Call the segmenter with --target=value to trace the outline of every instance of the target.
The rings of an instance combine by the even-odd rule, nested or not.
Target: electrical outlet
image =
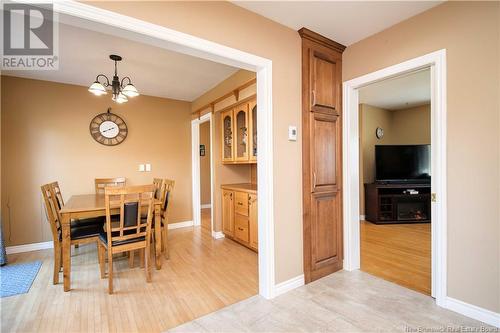
[[[145,170],[146,172],[150,172],[151,170],[151,164],[147,163],[146,165],[145,163]]]
[[[138,171],[140,172],[144,172],[145,170],[145,165],[143,164],[139,164],[139,168]]]

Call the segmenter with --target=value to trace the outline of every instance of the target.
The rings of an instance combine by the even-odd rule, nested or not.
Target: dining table
[[[71,241],[70,237],[71,221],[75,219],[79,219],[106,216],[105,198],[104,194],[86,194],[82,195],[72,195],[60,210],[61,217],[62,237],[62,251],[63,271],[64,291],[69,291],[71,288]],[[155,265],[157,270],[161,269],[161,200],[154,199],[154,217],[155,255]],[[114,206],[112,204],[110,211],[112,215],[121,213],[118,205]]]

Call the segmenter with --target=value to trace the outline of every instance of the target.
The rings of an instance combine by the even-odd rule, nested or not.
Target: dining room
[[[162,331],[257,294],[258,290],[258,255],[256,249],[236,238],[222,237],[222,213],[220,198],[214,199],[213,214],[203,214],[205,229],[194,223],[193,209],[191,124],[200,107],[240,88],[239,98],[223,106],[250,104],[255,98],[255,73],[210,61],[165,50],[116,30],[109,31],[100,27],[86,29],[81,25],[59,24],[60,68],[56,71],[22,71],[1,72],[2,158],[2,230],[8,253],[6,267],[18,267],[14,274],[22,277],[23,286],[13,285],[1,299],[2,331]],[[222,164],[219,157],[221,112],[214,112],[214,153],[218,156],[213,171],[219,197],[222,182],[247,183],[256,182],[256,162]],[[113,310],[119,306],[123,307],[123,312]]]

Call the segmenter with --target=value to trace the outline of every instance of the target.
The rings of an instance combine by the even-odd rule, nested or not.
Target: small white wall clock
[[[384,132],[383,128],[379,127],[376,128],[376,134],[375,132],[377,139],[379,139],[383,138],[384,134]]]
[[[127,126],[123,119],[117,115],[110,112],[112,108],[108,108],[107,113],[102,113],[94,117],[90,123],[89,129],[91,135],[95,140],[101,144],[109,146],[114,146],[119,144],[123,142],[127,136],[128,132]]]

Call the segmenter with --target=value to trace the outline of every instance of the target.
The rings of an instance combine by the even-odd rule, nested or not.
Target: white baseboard
[[[499,328],[500,328],[500,314],[468,303],[450,297],[446,297],[444,307],[450,310],[471,318]]]
[[[183,221],[185,222],[180,222],[168,224],[168,229],[175,229],[187,227],[192,227],[194,225],[193,221]]]
[[[213,206],[210,204],[201,204],[201,209],[205,209],[210,208]]]
[[[275,297],[285,293],[299,287],[304,285],[304,276],[303,274],[301,275],[293,278],[275,285],[274,287],[274,291],[273,296]]]
[[[28,252],[45,249],[49,249],[53,248],[53,241],[46,241],[48,242],[43,242],[27,244],[20,245],[14,246],[10,246],[6,247],[6,253],[9,254],[13,254],[17,253]]]
[[[218,239],[225,238],[225,236],[223,232],[219,231],[215,232],[217,231],[212,231],[212,236],[214,239]]]
[[[366,218],[366,216],[364,215],[360,215],[360,221],[364,221]]]

